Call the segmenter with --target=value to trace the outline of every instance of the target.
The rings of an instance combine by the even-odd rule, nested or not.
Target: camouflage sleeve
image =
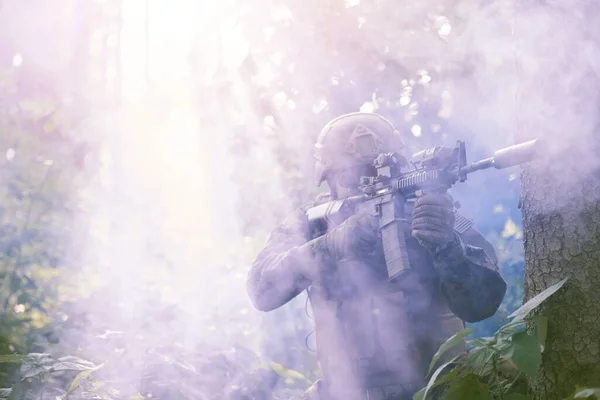
[[[441,281],[441,289],[446,298],[453,313],[466,322],[477,322],[490,317],[496,312],[504,297],[507,288],[507,284],[499,272],[496,255],[492,245],[475,229],[471,228],[460,235],[456,234],[456,240],[450,245],[438,250],[434,256],[434,264]]]
[[[247,279],[247,290],[250,298],[257,309],[263,311],[270,311],[283,305],[295,297],[309,286],[312,280],[310,271],[314,269],[314,264],[320,261],[317,258],[321,243],[320,238],[308,241],[306,216],[302,210],[298,211],[286,219],[283,224],[274,230],[269,237],[265,247],[260,251],[249,272]]]

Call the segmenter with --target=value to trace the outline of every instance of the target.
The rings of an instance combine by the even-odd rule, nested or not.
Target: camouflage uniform
[[[307,394],[307,398],[327,400],[409,400],[413,393],[423,386],[429,363],[439,346],[449,337],[464,328],[464,321],[475,322],[493,316],[504,296],[507,285],[499,273],[494,248],[471,225],[466,218],[456,215],[454,240],[432,253],[411,235],[412,201],[406,205],[407,222],[405,235],[409,259],[413,272],[397,283],[388,282],[381,243],[368,259],[336,261],[323,248],[323,240],[310,238],[305,211],[310,205],[288,217],[270,236],[265,247],[258,255],[248,275],[248,292],[257,310],[268,311],[280,307],[307,289],[315,320],[318,358],[324,377]]]
[[[407,247],[411,264],[418,273],[397,284],[392,284],[381,278],[385,270],[385,262],[381,251],[368,268],[356,261],[334,266],[331,272],[313,283],[301,274],[302,264],[314,262],[327,263],[331,260],[320,259],[307,235],[307,229],[303,210],[299,210],[273,232],[251,268],[248,281],[249,294],[257,308],[264,311],[272,310],[286,303],[304,290],[308,290],[316,326],[318,357],[331,399],[386,399],[375,396],[375,392],[402,391],[398,399],[408,398],[424,384],[423,379],[432,356],[447,338],[464,328],[464,321],[475,322],[489,317],[495,313],[505,293],[506,285],[498,271],[494,248],[472,227],[459,234],[464,253],[451,254],[435,259],[407,232]],[[372,387],[370,395],[362,394]]]

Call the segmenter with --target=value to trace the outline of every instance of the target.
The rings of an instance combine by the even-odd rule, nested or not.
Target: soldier
[[[494,315],[504,296],[507,285],[499,273],[494,248],[455,211],[452,199],[448,194],[427,193],[406,204],[406,245],[412,272],[398,283],[391,283],[387,280],[383,250],[376,217],[364,214],[355,215],[320,237],[310,238],[304,209],[299,210],[272,232],[265,247],[258,255],[248,275],[247,286],[249,295],[256,309],[270,311],[285,304],[306,289],[314,313],[318,358],[323,377],[306,394],[307,399],[336,400],[408,400],[423,384],[431,358],[445,340],[465,328],[463,323],[479,321]],[[378,154],[399,151],[403,147],[400,134],[385,117],[370,113],[350,113],[332,120],[322,130],[316,144],[318,184],[326,181],[330,190],[329,198],[343,198],[357,194],[360,178],[376,174],[372,163]]]

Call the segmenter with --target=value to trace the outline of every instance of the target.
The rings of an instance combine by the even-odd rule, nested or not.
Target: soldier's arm
[[[490,317],[496,312],[502,301],[506,292],[507,284],[499,272],[498,261],[493,246],[473,227],[460,235],[456,234],[456,243],[439,250],[434,256],[434,265],[440,277],[442,291],[446,298],[453,313],[466,322],[476,322]]]
[[[321,241],[318,239],[307,241],[307,225],[303,211],[299,210],[286,219],[283,224],[274,230],[268,238],[265,248],[259,253],[252,266],[247,278],[247,290],[250,298],[257,309],[263,311],[270,311],[283,305],[295,297],[309,286],[313,278],[311,271],[315,269],[315,263],[320,262],[319,256],[321,252],[319,248]]]

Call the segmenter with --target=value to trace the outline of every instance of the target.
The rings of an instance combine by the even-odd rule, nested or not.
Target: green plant
[[[511,321],[499,329],[493,337],[478,338],[467,342],[469,350],[443,363],[441,361],[448,350],[463,341],[472,332],[471,328],[466,329],[449,338],[440,348],[432,360],[428,374],[429,380],[427,385],[413,396],[413,400],[424,400],[440,398],[450,400],[458,399],[483,400],[524,400],[531,399],[527,379],[536,377],[541,363],[547,334],[548,320],[544,315],[530,316],[531,312],[545,300],[557,291],[568,281],[567,277],[540,293],[510,315]],[[576,393],[568,399],[587,398],[599,395],[600,389],[577,388]]]

